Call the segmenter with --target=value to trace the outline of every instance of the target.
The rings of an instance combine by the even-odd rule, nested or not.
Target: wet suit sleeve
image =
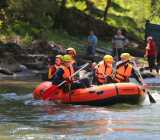
[[[59,68],[61,69],[58,69],[51,81],[53,82],[51,83],[57,85],[60,84],[63,80],[63,73],[64,73],[63,69]]]

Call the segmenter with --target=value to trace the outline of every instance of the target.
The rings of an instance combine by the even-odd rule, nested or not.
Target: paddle
[[[160,88],[160,84],[159,86],[157,85],[147,85],[143,87],[154,88]]]
[[[137,66],[135,61],[133,61],[133,63],[136,68],[138,75],[138,77],[140,77],[142,85],[145,86],[144,80]],[[147,89],[147,93],[149,97],[150,102],[152,103],[156,103],[155,99],[154,99],[151,94]]]
[[[119,59],[118,51],[116,47],[115,48],[115,57],[116,57],[115,61],[118,61]]]
[[[45,100],[49,100],[51,97],[52,93],[59,89],[59,87],[65,83],[66,83],[66,81],[62,81],[61,83],[56,86],[52,86],[45,91],[43,98]],[[82,67],[74,73],[71,75],[71,78],[77,74],[82,70],[89,65],[89,63],[85,63],[87,64],[82,65]]]

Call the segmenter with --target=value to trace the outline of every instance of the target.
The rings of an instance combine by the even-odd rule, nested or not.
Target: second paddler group
[[[113,67],[113,63],[115,63],[115,62],[112,56],[107,54],[108,55],[104,55],[103,59],[97,64],[93,63],[91,64],[92,78],[83,78],[81,79],[74,76],[71,76],[82,66],[77,66],[76,57],[77,53],[75,49],[73,48],[70,48],[66,49],[66,54],[62,56],[63,55],[56,55],[54,65],[49,66],[48,77],[49,80],[55,85],[59,85],[61,82],[66,81],[61,88],[66,92],[68,92],[68,90],[72,90],[74,89],[90,87],[90,83],[94,84],[95,85],[100,85],[110,83],[130,82],[128,81],[131,76],[135,77],[138,82],[141,83],[141,81],[134,68],[133,57],[128,53],[122,53],[120,56],[121,60],[116,63],[115,67]],[[91,79],[95,79],[94,81],[90,82]]]

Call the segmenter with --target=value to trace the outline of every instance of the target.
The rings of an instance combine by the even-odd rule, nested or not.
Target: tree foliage
[[[87,13],[95,16],[96,19],[98,17],[108,24],[117,27],[124,28],[129,31],[133,32],[138,35],[143,36],[144,31],[144,27],[146,20],[150,20],[152,22],[156,24],[159,24],[160,22],[160,0],[68,0],[68,4],[70,7],[73,6],[85,12],[86,12],[84,7],[88,7],[87,5],[87,1],[88,1],[93,4],[89,6],[91,7],[86,10],[90,11]]]
[[[14,0],[9,0],[9,5],[7,10],[9,18],[13,21],[14,20],[20,20],[24,22],[26,22],[34,26],[35,27],[47,28],[52,26],[53,24],[53,20],[57,9],[56,8],[56,2],[53,0],[33,0],[18,0],[20,1]]]
[[[146,20],[150,20],[154,23],[160,23],[160,0],[0,0],[0,29],[7,28],[12,28],[15,32],[20,34],[24,34],[29,31],[32,34],[41,34],[42,29],[43,31],[52,30],[54,26],[56,28],[61,25],[63,14],[63,10],[66,8],[74,7],[86,14],[88,14],[94,17],[102,20],[106,23],[112,26],[125,28],[127,30],[139,34],[143,32],[144,26]]]

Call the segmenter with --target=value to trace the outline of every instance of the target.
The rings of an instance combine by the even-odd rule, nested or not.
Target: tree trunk
[[[57,13],[55,17],[55,22],[53,26],[54,30],[56,28],[61,28],[62,24],[62,21],[64,12],[65,6],[67,2],[67,0],[62,0],[61,4]]]
[[[108,11],[111,6],[112,0],[107,0],[107,1],[104,13],[103,21],[105,22],[107,18],[108,14]]]

